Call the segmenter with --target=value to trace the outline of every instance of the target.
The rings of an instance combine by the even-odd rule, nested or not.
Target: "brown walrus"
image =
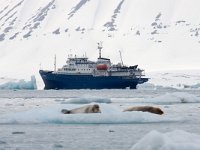
[[[101,113],[99,105],[95,104],[93,105],[89,105],[78,108],[73,109],[71,110],[63,109],[60,111],[64,114],[69,114],[84,113]]]
[[[123,110],[123,112],[128,111],[140,111],[153,113],[161,115],[165,113],[159,108],[150,106],[132,106],[134,107],[130,107]]]

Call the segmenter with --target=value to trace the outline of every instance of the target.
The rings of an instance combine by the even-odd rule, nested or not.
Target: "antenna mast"
[[[96,44],[98,44],[99,54],[99,58],[101,58],[101,50],[103,47],[102,46],[102,42],[98,43]]]
[[[123,62],[122,58],[121,51],[119,50],[121,62],[121,63],[123,67]]]
[[[54,57],[54,70],[56,73],[56,54]]]

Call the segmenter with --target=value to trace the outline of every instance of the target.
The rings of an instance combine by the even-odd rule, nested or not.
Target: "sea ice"
[[[164,95],[159,96],[155,98],[147,99],[144,101],[149,102],[164,103],[199,103],[200,101],[200,97],[198,97],[194,95],[184,92],[175,92],[173,93],[168,93]]]
[[[86,104],[94,102],[97,103],[111,103],[111,100],[108,98],[101,98],[95,97],[97,98],[93,97],[85,97],[81,98],[74,98],[70,99],[66,102],[63,103],[76,104]]]
[[[155,131],[152,131],[146,135],[137,143],[130,149],[133,150],[199,150],[200,148],[200,135],[198,135],[181,130],[176,130],[169,132],[165,133],[161,133],[157,131],[153,130]]]

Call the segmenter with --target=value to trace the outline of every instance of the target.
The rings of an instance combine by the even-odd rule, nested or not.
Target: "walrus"
[[[89,105],[78,108],[73,109],[71,110],[63,109],[60,111],[64,114],[69,114],[84,113],[101,113],[101,111],[99,105],[95,104],[93,105]]]
[[[132,106],[134,107],[130,107],[123,110],[123,112],[128,111],[139,111],[148,112],[161,115],[165,113],[161,110],[161,109],[157,107],[147,106]]]

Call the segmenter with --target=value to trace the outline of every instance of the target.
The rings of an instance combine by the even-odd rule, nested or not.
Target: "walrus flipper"
[[[70,110],[64,109],[63,110],[62,108],[61,113],[66,114],[70,114]]]

